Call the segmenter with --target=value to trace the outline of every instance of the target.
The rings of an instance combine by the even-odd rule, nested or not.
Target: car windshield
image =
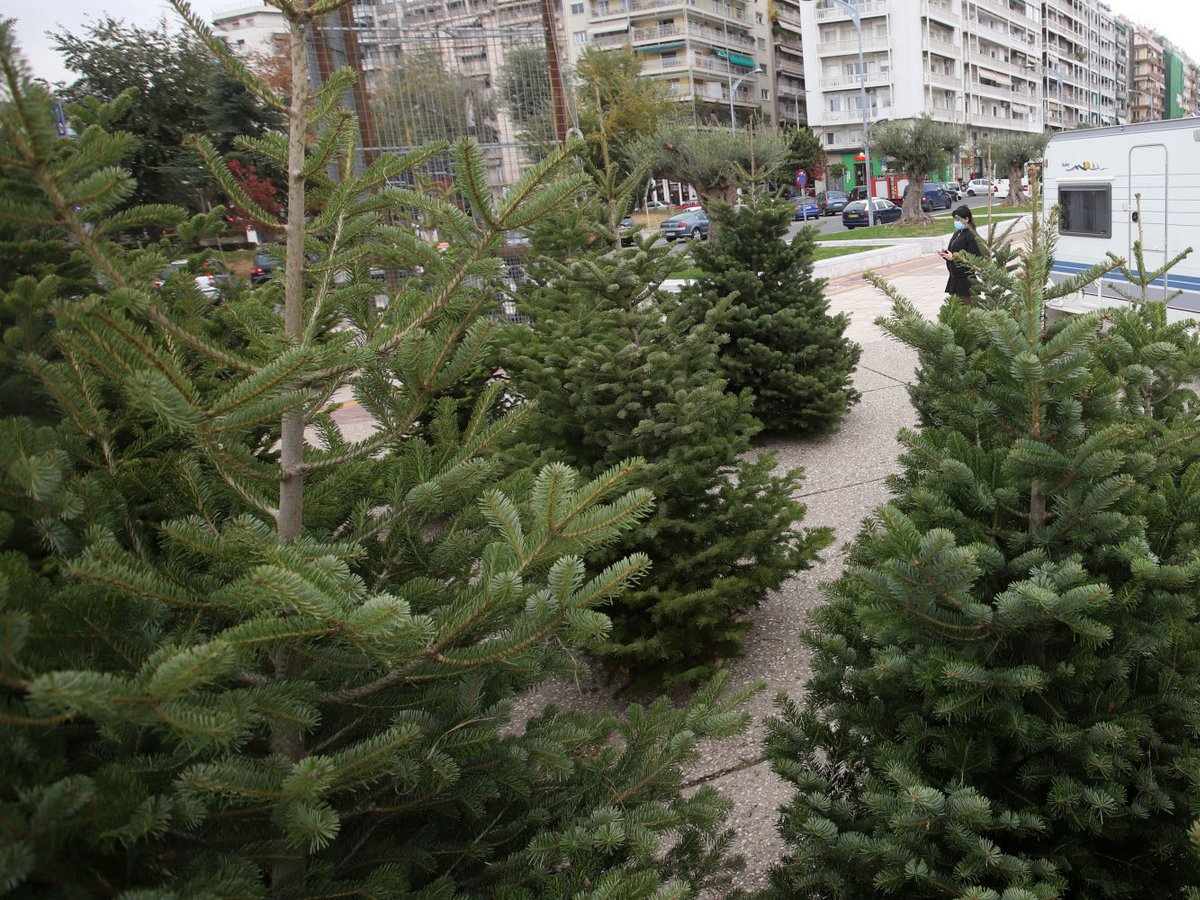
[[[846,194],[842,192],[830,192],[826,195],[828,200],[842,200],[846,199]]]
[[[862,200],[849,203],[845,208],[845,212],[861,212],[866,210],[866,201]]]

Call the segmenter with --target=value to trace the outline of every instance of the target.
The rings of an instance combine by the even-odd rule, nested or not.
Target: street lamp
[[[732,80],[732,71],[728,72],[730,83],[730,124],[731,130],[736,130],[735,118],[734,99],[736,90],[745,79],[753,75],[762,74],[766,71],[760,66],[746,73],[738,78],[736,82]]]
[[[866,89],[866,76],[863,47],[863,37],[861,27],[861,16],[857,6],[845,0],[828,0],[841,7],[848,13],[857,32],[858,42],[860,93],[863,117],[864,167],[867,185],[867,202],[868,226],[873,225],[873,191],[871,181],[871,163],[868,134],[868,109]]]

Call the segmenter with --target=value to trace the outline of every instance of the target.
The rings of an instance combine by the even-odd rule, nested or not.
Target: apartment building
[[[572,68],[586,47],[613,48],[629,45],[642,59],[642,75],[666,83],[671,94],[682,102],[695,105],[700,118],[715,124],[729,123],[731,90],[733,114],[740,123],[753,115],[763,122],[774,121],[774,95],[770,84],[775,66],[767,38],[769,34],[765,0],[564,0],[562,9],[568,62]],[[794,75],[795,65],[787,70]]]
[[[1117,33],[1116,18],[1107,6],[1095,0],[1043,0],[1043,46],[1047,78],[1045,107],[1047,124],[1053,128],[1090,127],[1117,124],[1119,120]]]
[[[1043,130],[1040,6],[1013,0],[867,0],[857,5],[861,26],[868,121],[877,124],[889,119],[908,119],[927,113],[937,120],[964,125],[963,154],[953,162],[949,177],[968,176],[983,170],[989,137]],[[845,163],[851,184],[860,184],[865,179],[857,30],[847,10],[829,1],[800,4],[806,78],[808,122],[821,137],[830,159]],[[884,160],[872,159],[875,175],[883,172]]]
[[[224,38],[230,47],[241,57],[257,54],[269,55],[277,52],[278,48],[286,43],[287,28],[283,13],[260,2],[249,2],[223,8],[215,12],[212,21],[213,29],[217,36]]]
[[[1129,109],[1131,122],[1157,121],[1163,118],[1165,107],[1166,85],[1164,47],[1158,35],[1146,28],[1135,26],[1133,30],[1132,47],[1132,66]]]

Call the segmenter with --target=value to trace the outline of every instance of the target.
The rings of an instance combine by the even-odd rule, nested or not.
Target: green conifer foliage
[[[804,702],[783,698],[767,744],[774,768],[797,788],[781,819],[790,852],[774,873],[775,894],[790,897],[1116,898],[1177,896],[1200,881],[1200,867],[1189,846],[1188,829],[1198,810],[1194,776],[1200,763],[1195,532],[1197,493],[1195,394],[1183,403],[1185,366],[1195,340],[1170,327],[1153,306],[1116,313],[1112,334],[1142,333],[1141,344],[1105,336],[1099,316],[1077,316],[1043,327],[1044,300],[1077,290],[1117,264],[1110,260],[1055,288],[1046,288],[1054,243],[1036,218],[1015,272],[983,259],[979,271],[1008,301],[983,310],[954,303],[954,316],[930,323],[885,284],[896,305],[882,326],[919,352],[933,425],[901,434],[903,472],[892,484],[896,500],[875,512],[852,547],[847,572],[833,584],[805,640],[815,656]],[[1128,399],[1140,396],[1139,385],[1155,385],[1162,415]],[[1157,358],[1159,379],[1144,371]]]
[[[711,673],[723,659],[739,654],[749,622],[744,615],[791,574],[808,566],[831,539],[827,529],[799,529],[805,507],[794,499],[803,477],[798,469],[778,476],[773,454],[750,455],[750,438],[758,431],[749,391],[728,392],[718,370],[719,331],[728,312],[728,300],[711,305],[680,298],[659,289],[674,264],[665,247],[641,246],[606,256],[597,251],[562,264],[542,256],[517,303],[534,321],[531,328],[510,328],[502,364],[511,377],[513,393],[536,403],[525,432],[533,448],[592,474],[631,454],[647,459],[648,466],[638,483],[653,491],[657,507],[643,527],[613,552],[618,556],[636,544],[653,562],[645,580],[608,608],[614,628],[598,649],[608,666],[632,672],[634,687],[694,681]]]
[[[784,240],[791,217],[790,204],[762,199],[737,210],[719,206],[712,213],[722,224],[720,241],[694,248],[695,260],[704,274],[683,292],[695,302],[712,304],[736,292],[729,314],[718,330],[729,339],[720,347],[720,368],[732,392],[749,389],[755,397],[754,412],[766,430],[818,434],[834,429],[860,397],[851,382],[862,349],[843,335],[849,322],[847,314],[830,315],[822,280],[813,278],[813,231],[803,228],[789,243]]]
[[[24,353],[51,424],[0,418],[0,888],[17,896],[162,898],[347,896],[500,897],[685,896],[722,884],[732,865],[722,819],[728,804],[709,788],[682,797],[681,769],[701,737],[735,734],[746,718],[736,707],[748,691],[726,692],[717,680],[678,710],[660,702],[618,718],[545,711],[527,724],[513,720],[517,694],[576,663],[567,649],[604,638],[610,623],[599,610],[643,575],[648,559],[632,553],[589,567],[650,512],[650,493],[632,484],[642,464],[629,459],[582,477],[562,464],[500,479],[494,450],[528,413],[496,414],[499,388],[484,392],[465,424],[438,394],[474,367],[485,346],[503,236],[574,196],[580,181],[560,174],[571,147],[549,157],[497,203],[488,195],[483,155],[467,141],[452,147],[456,180],[477,218],[421,193],[377,190],[441,148],[377,160],[356,174],[353,122],[339,106],[351,75],[343,72],[309,96],[303,33],[307,2],[288,14],[295,73],[287,139],[272,134],[239,146],[289,171],[291,220],[284,276],[212,309],[182,282],[170,291],[150,287],[167,258],[159,249],[125,251],[112,240],[124,228],[177,223],[186,237],[213,226],[215,216],[185,222],[171,207],[119,209],[133,186],[120,165],[129,137],[107,129],[113,110],[97,103],[77,117],[78,139],[56,144],[49,104],[30,84],[1,24],[0,61],[9,102],[0,105],[5,160],[39,190],[5,202],[0,213],[56,231],[86,255],[96,291],[84,297],[48,290],[55,354]],[[425,210],[452,229],[454,258],[383,219],[396,204]],[[351,442],[331,417],[347,388],[378,430]],[[377,306],[367,268],[376,260],[418,275]],[[225,53],[225,62],[269,103],[284,105]],[[216,53],[225,52],[182,3],[176,5]],[[235,183],[222,186],[245,209]]]

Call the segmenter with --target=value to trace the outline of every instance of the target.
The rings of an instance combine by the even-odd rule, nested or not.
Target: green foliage
[[[719,207],[713,213],[722,224],[722,241],[694,249],[695,261],[704,274],[683,291],[687,301],[715,307],[726,296],[735,296],[728,315],[717,328],[727,339],[719,349],[720,371],[735,394],[749,388],[755,399],[754,413],[768,431],[796,431],[818,434],[834,429],[861,395],[852,386],[852,375],[862,350],[843,336],[849,321],[847,314],[829,315],[823,280],[813,278],[813,229],[803,229],[788,243],[783,241],[792,217],[791,204],[761,200],[739,210]]]
[[[398,147],[413,147],[435,141],[451,141],[471,136],[483,144],[496,142],[495,107],[490,95],[479,82],[469,76],[448,71],[437,51],[430,49],[405,53],[398,65],[388,70],[387,78],[376,87],[376,125],[386,142]]]
[[[1028,200],[1022,186],[1026,163],[1041,159],[1050,135],[1046,133],[1012,135],[992,142],[990,146],[991,158],[998,170],[1005,172],[1009,182],[1009,192],[1002,205],[1009,206],[1023,206]]]
[[[717,201],[732,205],[737,201],[739,187],[770,177],[785,161],[789,145],[777,131],[735,131],[724,128],[695,128],[682,124],[662,123],[651,133],[644,135],[626,151],[629,158],[649,165],[653,175],[693,185],[703,206],[709,207]],[[716,238],[719,229],[710,229],[711,237]]]
[[[502,237],[572,199],[582,183],[564,171],[573,147],[545,160],[498,202],[487,193],[483,154],[472,142],[379,158],[359,172],[339,74],[308,99],[304,54],[297,54],[302,158],[290,181],[306,188],[287,233],[303,251],[286,257],[283,276],[214,307],[183,280],[156,292],[150,285],[167,258],[158,247],[130,251],[113,240],[124,229],[178,221],[185,236],[207,234],[220,214],[186,219],[173,207],[124,207],[134,182],[120,167],[130,136],[106,128],[123,110],[90,103],[93,120],[75,139],[57,141],[46,93],[33,89],[0,24],[0,58],[11,102],[0,108],[5,164],[45,191],[4,198],[0,219],[38,226],[83,253],[94,292],[64,294],[51,276],[29,289],[22,271],[12,285],[49,311],[51,334],[19,359],[33,373],[49,426],[6,415],[0,426],[0,890],[31,897],[462,896],[466,897],[687,896],[724,885],[731,867],[722,800],[707,788],[682,797],[681,771],[700,739],[731,736],[744,726],[743,697],[715,681],[680,710],[660,702],[618,718],[545,711],[526,722],[513,715],[514,699],[552,674],[576,669],[571,648],[603,640],[611,624],[601,611],[645,575],[647,556],[612,552],[651,511],[635,458],[581,475],[556,463],[501,478],[496,451],[529,413],[498,414],[499,387],[484,391],[464,424],[441,395],[479,362],[491,330],[479,314],[493,302]],[[415,192],[379,192],[443,152],[477,219],[450,203]],[[455,249],[447,255],[383,218],[397,200],[445,224]],[[375,431],[355,437],[342,432],[332,414],[346,396],[370,414]],[[274,134],[243,144],[267,163],[287,167],[288,143]],[[381,261],[404,275],[380,309],[368,269]],[[293,43],[303,47],[300,22],[290,21]]]
[[[599,170],[605,167],[604,152],[608,153],[613,161],[626,172],[637,166],[638,160],[627,160],[627,149],[640,138],[652,132],[662,123],[676,118],[679,113],[677,104],[671,99],[663,81],[642,77],[640,56],[627,46],[609,49],[585,48],[575,66],[579,127],[587,144],[587,157],[593,169]]]
[[[52,34],[67,69],[79,76],[61,92],[69,103],[80,104],[91,99],[105,104],[128,92],[129,101],[114,124],[134,138],[125,162],[134,177],[132,201],[138,203],[175,203],[195,209],[200,208],[200,196],[209,181],[201,161],[183,144],[186,135],[204,133],[208,113],[208,86],[213,73],[211,61],[200,41],[187,30],[170,30],[164,19],[155,28],[142,28],[108,16],[84,25],[80,34],[63,31]]]
[[[785,158],[781,166],[784,177],[789,176],[797,169],[805,169],[809,176],[810,182],[815,180],[825,167],[827,158],[819,138],[813,130],[807,127],[797,127],[787,126],[782,130],[787,148]]]
[[[962,138],[961,128],[935,121],[926,114],[913,119],[889,124],[871,132],[871,153],[890,158],[890,169],[905,173],[910,185],[919,187],[926,181],[930,173],[942,168],[960,145]],[[903,204],[902,224],[929,222],[929,216],[922,212],[920,204],[921,192],[915,188],[908,192]]]
[[[590,475],[631,454],[648,459],[639,483],[655,493],[656,509],[644,525],[610,553],[618,557],[637,545],[653,562],[645,580],[608,609],[614,628],[597,650],[610,668],[628,670],[636,688],[698,680],[741,650],[747,612],[792,573],[809,565],[831,536],[824,529],[798,530],[805,508],[793,499],[802,481],[799,470],[776,476],[773,454],[752,455],[750,439],[758,429],[749,392],[729,393],[718,371],[718,349],[730,304],[669,295],[658,288],[674,266],[671,253],[647,244],[613,254],[577,249],[567,263],[537,255],[530,283],[520,292],[517,305],[534,319],[532,328],[509,328],[500,362],[511,378],[511,392],[537,404],[526,426],[527,454],[562,460]]]
[[[500,92],[513,119],[521,129],[523,140],[527,143],[543,146],[553,143],[556,139],[551,87],[546,51],[543,46],[517,47],[507,52],[500,80]]]
[[[930,426],[902,433],[902,471],[891,483],[895,500],[874,513],[850,550],[848,571],[833,584],[804,641],[815,655],[803,704],[782,697],[767,747],[775,769],[797,788],[781,819],[790,852],[772,876],[776,895],[793,897],[1129,897],[1177,895],[1200,880],[1188,833],[1198,807],[1193,774],[1200,760],[1194,737],[1200,720],[1194,515],[1198,505],[1194,337],[1166,325],[1160,310],[1138,307],[1116,315],[1106,335],[1097,316],[1074,317],[1043,327],[1046,296],[1091,283],[1116,263],[1099,264],[1064,286],[1047,288],[1054,243],[1037,219],[1013,274],[983,259],[980,269],[1003,286],[1007,299],[986,309],[949,303],[954,312],[930,323],[882,282],[896,303],[882,327],[916,351],[929,383]],[[1138,403],[1147,384],[1161,403]]]

